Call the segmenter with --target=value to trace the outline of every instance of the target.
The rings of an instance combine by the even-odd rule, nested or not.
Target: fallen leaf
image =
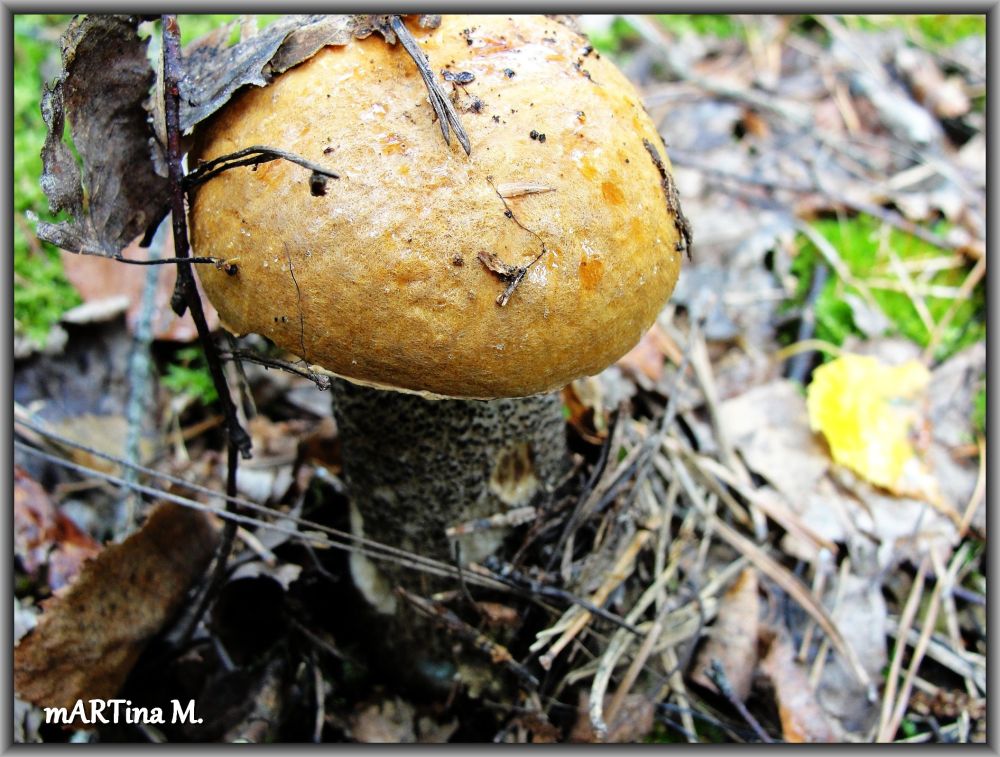
[[[843,576],[841,585],[827,592],[831,595],[835,593],[840,595],[839,601],[832,612],[833,619],[848,645],[852,647],[861,664],[874,680],[878,680],[888,662],[886,621],[887,611],[879,577],[864,577],[849,573]],[[879,714],[880,701],[869,701],[864,686],[857,681],[840,655],[834,655],[827,661],[816,690],[816,699],[829,717],[835,718],[837,723],[844,731],[862,737],[874,726]]]
[[[665,357],[669,348],[670,340],[655,322],[652,327],[644,333],[638,344],[625,355],[618,360],[617,364],[630,374],[638,378],[645,377],[654,385],[660,381],[663,374]]]
[[[86,413],[78,415],[68,416],[50,421],[46,426],[52,431],[69,440],[86,446],[104,454],[119,457],[123,454],[127,435],[127,422],[123,416]],[[95,470],[117,475],[122,470],[118,464],[73,446],[66,445],[65,452],[67,457],[78,464]],[[151,460],[155,444],[147,437],[141,437],[139,443],[139,463],[145,463]]]
[[[601,386],[592,379],[580,379],[564,387],[561,396],[568,423],[585,441],[593,445],[600,446],[607,437],[607,423],[599,390]]]
[[[93,256],[83,256],[63,251],[62,262],[67,278],[81,296],[85,304],[123,297],[127,298],[126,323],[130,332],[134,334],[143,304],[142,298],[149,267],[129,264]],[[193,342],[198,336],[196,327],[189,312],[179,318],[169,306],[176,281],[176,267],[172,265],[157,266],[158,275],[153,307],[152,334],[154,339],[181,342]],[[141,247],[134,241],[121,252],[125,258],[139,260],[149,260],[149,249]],[[213,330],[219,327],[218,313],[207,299],[201,296],[207,324]],[[168,224],[163,224],[162,256],[173,257],[173,236]]]
[[[770,679],[775,692],[784,741],[791,743],[830,743],[838,740],[810,686],[806,672],[795,660],[792,645],[786,633],[782,631],[774,634],[760,666],[761,672]]]
[[[109,699],[116,695],[148,641],[164,627],[178,609],[193,581],[202,574],[213,554],[219,534],[208,514],[170,504],[161,504],[154,508],[142,528],[122,543],[110,545],[85,565],[75,581],[45,603],[37,626],[23,638],[14,651],[14,688],[18,696],[39,706],[72,708],[78,700]]]
[[[652,730],[655,723],[655,705],[648,697],[641,694],[630,694],[625,697],[615,717],[614,722],[608,724],[607,738],[599,739],[591,723],[588,706],[589,692],[581,691],[579,695],[578,717],[568,738],[570,743],[640,743]],[[610,704],[612,698],[609,694],[604,700],[605,708]]]
[[[38,221],[37,236],[66,250],[112,256],[164,217],[168,194],[168,180],[155,171],[153,152],[158,150],[143,105],[155,77],[147,56],[147,40],[138,36],[139,16],[103,14],[76,15],[62,37],[62,70],[52,89],[43,94],[42,112],[48,131],[42,153],[44,169],[41,182],[53,213],[69,210],[72,220],[53,223]],[[82,173],[70,148],[63,141],[64,123],[70,121],[73,146],[82,160]]]
[[[414,708],[407,702],[397,697],[366,705],[357,711],[350,719],[352,736],[356,741],[364,743],[413,743],[417,742],[414,720]]]
[[[805,403],[799,389],[793,382],[782,379],[759,386],[721,404],[720,414],[728,437],[743,456],[748,466],[766,479],[791,502],[795,503],[806,492],[813,491],[830,466],[829,458],[809,428]]]
[[[286,661],[280,656],[267,664],[255,686],[246,693],[249,704],[248,711],[237,724],[231,727],[221,739],[222,743],[273,743],[282,722],[282,710],[289,687],[286,678]]]
[[[911,401],[921,394],[929,382],[930,374],[921,363],[913,361],[897,366],[885,365],[874,357],[846,354],[814,370],[812,381],[807,389],[807,403],[811,428],[823,434],[829,444],[831,455],[836,462],[849,468],[873,483],[896,493],[901,493],[900,482],[907,464],[916,457],[909,439],[910,429],[917,415]]]
[[[701,650],[691,677],[694,682],[716,692],[717,688],[704,671],[716,660],[720,663],[736,697],[741,701],[745,701],[750,692],[757,661],[759,606],[758,581],[755,569],[746,567],[720,601],[717,618],[708,635],[708,640]]]
[[[101,546],[71,520],[55,507],[46,491],[22,468],[14,466],[14,552],[26,572],[33,576],[43,567],[47,567],[47,582],[51,590],[55,591],[71,582],[75,577],[86,559],[94,556],[101,551]]]

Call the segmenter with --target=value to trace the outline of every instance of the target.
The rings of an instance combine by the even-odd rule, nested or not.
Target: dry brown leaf
[[[602,445],[607,437],[607,429],[599,399],[595,402],[588,403],[587,390],[588,384],[584,383],[585,380],[578,380],[565,387],[561,393],[563,404],[568,413],[567,421],[585,441],[596,446]]]
[[[128,430],[127,422],[123,415],[111,414],[82,413],[78,415],[66,416],[52,420],[47,423],[47,428],[72,442],[87,446],[107,455],[119,457],[124,449]],[[94,470],[117,475],[121,470],[118,464],[74,446],[67,445],[64,454],[75,463]],[[139,442],[140,463],[145,463],[152,458],[154,447],[149,438],[142,437]]]
[[[130,332],[134,332],[142,306],[142,298],[148,267],[123,263],[115,260],[92,256],[82,256],[68,252],[62,252],[62,263],[68,279],[79,292],[85,303],[89,303],[124,296],[128,298],[129,304],[126,313],[126,323]],[[197,338],[197,331],[189,312],[179,319],[171,308],[170,303],[176,280],[176,267],[172,265],[160,266],[155,300],[152,330],[154,339],[189,343]],[[138,242],[133,242],[121,252],[128,259],[149,260],[148,249],[139,247]],[[201,297],[209,329],[219,328],[218,313],[205,297]],[[164,256],[173,256],[173,231],[167,228],[163,243]]]
[[[669,347],[669,339],[656,323],[644,334],[638,344],[619,360],[617,364],[633,376],[640,377],[644,376],[655,386],[660,380],[663,374],[665,358]]]
[[[363,743],[413,743],[417,741],[414,718],[414,709],[409,703],[397,697],[368,705],[354,713],[350,719],[352,736],[357,741]]]
[[[795,661],[793,648],[786,634],[780,632],[775,635],[761,664],[761,671],[772,681],[777,702],[784,740],[791,743],[826,743],[838,741],[835,734],[809,685],[807,674]]]
[[[95,558],[85,563],[77,579],[63,591],[46,602],[37,627],[22,639],[14,654],[14,687],[18,696],[39,706],[72,708],[78,700],[114,698],[145,645],[176,612],[192,582],[204,571],[214,551],[219,531],[206,513],[164,503],[155,508],[141,529],[120,544],[109,545]]]
[[[589,693],[581,691],[579,696],[578,717],[568,738],[569,743],[634,743],[641,742],[645,736],[649,734],[655,723],[655,705],[647,696],[640,694],[631,694],[625,697],[612,723],[608,724],[607,738],[599,739],[591,723],[588,705]],[[611,697],[607,696],[604,703],[606,708],[610,703]]]
[[[101,551],[101,546],[54,506],[47,492],[22,468],[14,466],[14,551],[26,572],[33,575],[43,566],[47,566],[47,581],[50,588],[55,591],[71,582],[78,573],[83,562]]]
[[[715,659],[720,663],[736,697],[741,701],[745,701],[750,691],[757,660],[759,604],[757,571],[749,566],[739,576],[725,594],[720,604],[717,619],[709,633],[708,641],[700,651],[694,671],[691,677],[694,682],[716,692],[716,687],[704,672]]]
[[[887,635],[887,609],[878,572],[873,577],[846,573],[838,579],[839,586],[827,590],[827,604],[835,604],[831,614],[846,642],[853,649],[861,664],[873,679],[878,680],[888,664]],[[824,667],[816,689],[816,699],[830,720],[835,721],[840,730],[863,738],[878,721],[880,702],[867,699],[865,686],[859,684],[839,655],[829,659]],[[852,560],[856,571],[863,562],[859,556]]]

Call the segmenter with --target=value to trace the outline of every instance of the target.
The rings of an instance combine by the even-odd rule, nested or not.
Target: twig
[[[816,323],[816,303],[829,277],[829,267],[825,264],[819,261],[813,268],[809,291],[804,305],[796,339],[796,343],[802,343],[812,339],[815,333]],[[804,352],[795,355],[788,365],[786,375],[790,380],[804,384],[813,360],[813,352]]]
[[[232,360],[238,362],[248,362],[257,364],[267,368],[272,368],[293,374],[312,381],[321,390],[329,390],[332,382],[329,377],[278,359],[268,357],[246,350],[237,349],[218,353],[221,360]]]
[[[244,499],[225,496],[226,500],[282,520],[292,520],[313,530],[321,531],[325,535],[317,536],[207,504],[164,490],[138,483],[129,484],[122,478],[48,453],[15,439],[13,447],[72,471],[97,478],[116,486],[127,487],[151,497],[175,503],[188,508],[216,515],[224,521],[260,527],[289,536],[301,543],[349,551],[358,550],[373,559],[398,564],[433,575],[456,578],[454,567],[443,562],[317,523],[278,512]],[[486,588],[510,591],[508,586],[488,574],[466,572],[468,580]],[[221,496],[218,492],[179,480],[180,484],[217,497]],[[127,462],[114,458],[119,463]],[[341,540],[336,542],[331,536]]]
[[[496,299],[497,306],[504,307],[529,270],[547,251],[545,243],[539,234],[526,226],[517,218],[508,204],[504,195],[494,183],[492,176],[487,176],[486,180],[502,202],[505,209],[504,215],[511,220],[523,230],[534,236],[540,242],[541,248],[539,252],[531,261],[524,265],[514,266],[502,262],[495,254],[482,251],[478,254],[478,258],[485,267],[508,285],[505,289]]]
[[[878,731],[879,741],[889,740],[881,737],[887,730],[892,714],[892,708],[895,698],[904,653],[906,646],[906,639],[912,626],[923,592],[926,576],[929,566],[929,558],[925,556],[920,565],[904,607],[896,633],[896,641],[888,672],[885,677],[885,683]]]
[[[142,303],[136,323],[127,375],[128,393],[126,412],[127,431],[124,455],[131,463],[139,462],[143,410],[149,389],[150,367],[149,347],[152,341],[152,321],[155,308],[155,299],[159,270],[154,267],[147,270],[141,299]],[[115,527],[116,538],[121,540],[130,534],[135,524],[135,514],[140,498],[133,490],[126,490],[118,508]],[[162,227],[149,251],[151,260],[156,260],[162,251],[163,244]],[[137,476],[134,468],[125,468],[125,480],[135,481]]]
[[[222,259],[211,256],[207,256],[197,257],[198,256],[157,258],[144,260],[124,257],[120,252],[110,258],[111,259],[121,263],[140,266],[155,266],[172,264],[175,265],[212,264],[219,265]],[[82,251],[78,254],[93,254]]]
[[[631,623],[589,601],[560,588],[547,585],[524,575],[509,566],[500,566],[497,559],[492,556],[486,559],[485,567],[474,564],[469,565],[470,570],[488,570],[491,577],[518,591],[559,600],[571,605],[575,605],[637,636],[643,633]]]
[[[608,706],[605,713],[607,721],[614,723],[623,703],[639,676],[653,650],[654,645],[659,639],[663,627],[664,619],[671,609],[669,604],[664,603],[658,612],[654,621],[635,655]]]
[[[183,186],[184,176],[181,162],[182,156],[179,111],[180,48],[179,31],[176,15],[167,14],[162,17],[165,103],[168,166],[171,183],[171,211],[174,236],[175,254],[176,258],[190,258]],[[179,316],[189,308],[196,326],[210,372],[226,417],[228,441],[239,449],[245,459],[250,457],[251,439],[236,419],[236,411],[229,393],[218,354],[205,319],[203,307],[190,266],[182,265],[177,267],[177,282],[172,304]]]
[[[288,161],[312,171],[311,183],[315,183],[320,178],[340,179],[339,174],[332,170],[296,154],[278,148],[261,145],[254,145],[204,162],[188,172],[181,182],[185,191],[190,191],[195,187],[208,181],[225,171],[239,167],[256,166],[280,159]]]
[[[955,558],[964,557],[964,550],[958,550],[955,555],[951,566],[945,571],[934,552],[930,552],[931,562],[935,563],[936,581],[922,623],[921,633],[913,654],[897,699],[888,721],[881,722],[876,741],[883,743],[892,739],[897,731],[905,713],[913,686],[913,680],[926,652],[930,639],[935,627],[941,596],[950,574],[961,563]]]
[[[595,605],[601,606],[610,595],[633,571],[637,556],[652,535],[650,531],[644,529],[636,532],[632,539],[619,554],[607,577],[594,593],[589,600]],[[539,661],[543,668],[549,669],[556,656],[586,627],[593,615],[589,612],[574,607],[565,613],[562,620],[557,626],[565,629]],[[546,645],[550,636],[539,634],[540,638],[532,645],[532,651]]]
[[[809,673],[808,682],[811,689],[816,690],[826,664],[831,643],[829,637],[824,637],[821,641]],[[833,600],[831,614],[836,612],[841,608],[851,565],[850,557],[844,559],[839,568]],[[822,595],[814,592],[815,598],[822,600]]]
[[[762,548],[715,515],[707,511],[704,499],[698,495],[691,477],[684,466],[676,465],[678,478],[694,504],[706,517],[705,528],[711,527],[719,536],[783,589],[808,613],[814,618],[825,633],[829,636],[834,647],[844,658],[858,682],[866,687],[869,698],[874,698],[876,694],[873,682],[860,661],[855,651],[846,641],[827,611],[811,594],[807,588],[780,563],[773,558]]]
[[[224,524],[218,547],[216,551],[214,567],[211,575],[198,601],[197,608],[189,618],[188,624],[180,635],[179,647],[185,646],[205,613],[221,588],[226,578],[228,558],[232,549],[238,527],[236,520],[226,519]],[[227,495],[231,490],[235,494],[236,475],[238,462],[238,449],[230,443],[227,448]],[[227,502],[226,507],[228,511],[232,506]]]
[[[709,666],[705,672],[711,681],[753,730],[760,740],[765,743],[773,743],[773,739],[766,733],[760,724],[736,695],[729,682],[722,665],[718,660],[713,658]]]
[[[164,14],[162,18],[162,36],[165,120],[167,135],[167,157],[171,188],[171,212],[176,258],[187,258],[190,253],[186,219],[180,121],[180,32],[176,15]],[[229,497],[236,496],[236,475],[240,452],[245,459],[251,457],[251,438],[239,422],[217,350],[206,321],[201,300],[190,266],[177,266],[177,281],[172,304],[177,315],[190,310],[226,420],[228,461],[226,492]],[[226,563],[236,532],[236,522],[227,519],[216,555],[216,566],[196,611],[180,638],[187,641],[225,577]],[[231,507],[227,500],[226,509]]]
[[[454,129],[457,138],[467,155],[471,155],[471,143],[451,102],[438,84],[422,50],[398,15],[392,15],[389,19],[390,27],[416,65],[428,91],[428,98],[437,117],[445,141],[450,147],[450,128]]]
[[[411,593],[400,587],[395,587],[395,593],[408,602],[418,611],[457,635],[479,651],[488,656],[493,663],[501,665],[510,671],[523,683],[532,689],[537,689],[539,685],[538,679],[519,663],[513,657],[505,647],[490,639],[462,620],[449,609],[440,604]]]
[[[924,360],[929,360],[933,355],[941,341],[946,330],[951,324],[959,309],[968,299],[975,287],[982,279],[986,272],[986,255],[979,257],[971,271],[961,284],[955,297],[948,309],[936,325],[931,335],[923,354]]]

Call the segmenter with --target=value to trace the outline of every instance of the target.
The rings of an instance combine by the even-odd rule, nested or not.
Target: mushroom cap
[[[359,383],[451,397],[486,398],[525,396],[556,389],[579,377],[597,373],[627,352],[650,326],[675,287],[683,246],[682,225],[663,144],[634,87],[611,62],[590,49],[586,39],[560,22],[540,16],[445,16],[437,30],[410,27],[434,71],[471,72],[475,79],[461,86],[437,78],[453,101],[471,141],[471,157],[453,140],[446,146],[416,66],[400,44],[389,45],[378,35],[326,48],[263,88],[248,88],[196,132],[191,165],[257,144],[293,152],[340,173],[321,196],[312,195],[309,170],[284,160],[226,171],[197,188],[190,210],[191,237],[196,254],[234,260],[236,270],[199,266],[200,281],[227,329],[239,334],[257,332],[312,364]],[[527,269],[503,306],[497,300],[508,288],[503,266]]]

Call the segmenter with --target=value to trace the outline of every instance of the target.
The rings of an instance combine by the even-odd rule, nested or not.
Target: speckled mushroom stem
[[[464,400],[431,400],[415,395],[374,389],[335,379],[333,383],[334,412],[343,444],[343,463],[352,505],[352,525],[367,537],[426,556],[451,562],[454,552],[445,529],[476,519],[505,513],[514,508],[546,505],[567,468],[568,457],[561,403],[558,393],[521,398],[486,401]],[[387,614],[395,611],[392,589],[396,584],[418,593],[427,591],[429,576],[395,564],[380,561],[374,574],[370,561],[356,553],[351,566],[356,585],[375,608]],[[509,530],[501,529],[480,530],[457,537],[463,561],[479,561],[496,550]]]

